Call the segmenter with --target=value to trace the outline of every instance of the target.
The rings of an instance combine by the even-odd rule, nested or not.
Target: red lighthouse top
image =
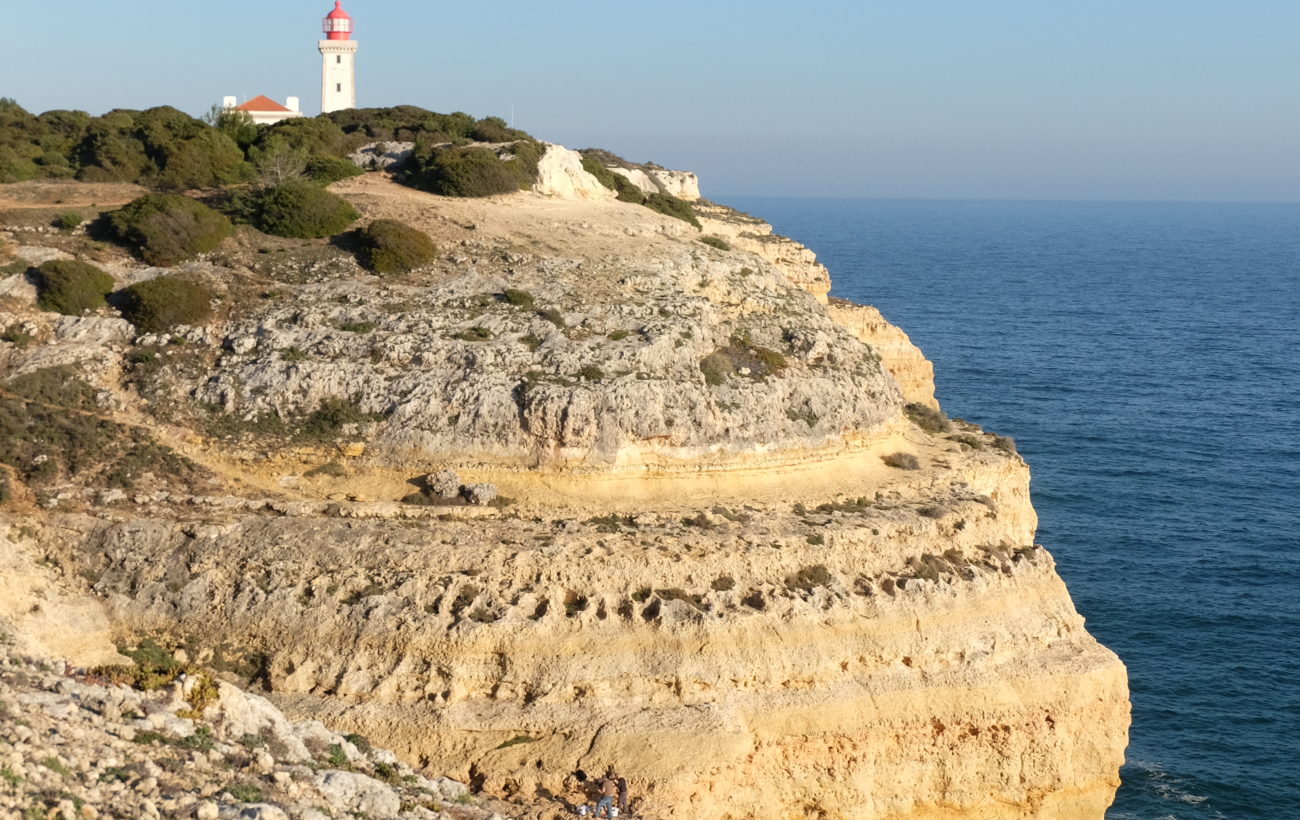
[[[336,0],[334,10],[325,17],[323,23],[323,30],[329,40],[349,40],[353,29],[353,20],[342,8],[342,0]]]

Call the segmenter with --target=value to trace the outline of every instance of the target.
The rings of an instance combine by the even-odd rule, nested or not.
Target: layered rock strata
[[[35,312],[19,289],[0,308],[0,327],[20,326],[29,343],[0,346],[1,391],[58,364],[92,385],[93,402],[74,409],[124,436],[143,430],[195,466],[120,490],[92,482],[20,490],[26,543],[106,602],[117,633],[185,643],[230,657],[289,714],[365,733],[426,772],[463,778],[483,793],[530,803],[540,816],[559,811],[573,770],[620,769],[649,817],[1099,818],[1113,795],[1126,738],[1128,704],[1123,664],[1088,635],[1035,532],[1026,465],[1004,441],[967,424],[928,434],[909,420],[905,404],[935,405],[928,361],[872,308],[825,301],[830,279],[811,253],[754,218],[698,202],[705,233],[728,239],[730,251],[702,244],[694,227],[632,204],[562,193],[458,201],[410,191],[372,173],[334,186],[369,218],[397,218],[428,232],[445,251],[433,266],[401,278],[375,279],[334,248],[244,235],[189,269],[223,294],[212,324],[143,338],[109,315],[63,319]],[[453,468],[462,486],[492,482],[501,497],[489,508],[458,506],[419,478]],[[161,275],[122,258],[99,259],[120,283]],[[45,407],[51,391],[0,398]]]

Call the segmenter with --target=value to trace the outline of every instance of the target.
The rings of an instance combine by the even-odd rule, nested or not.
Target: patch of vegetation
[[[358,424],[382,419],[382,415],[364,413],[354,400],[334,397],[323,400],[315,411],[308,415],[303,421],[299,429],[299,438],[320,442],[333,440],[340,434],[344,426],[351,424]]]
[[[872,508],[872,502],[865,497],[859,497],[855,499],[822,503],[815,508],[817,512],[830,514],[835,512],[848,513],[862,513]],[[803,514],[796,510],[796,514]]]
[[[114,282],[112,277],[93,265],[77,260],[50,260],[37,267],[34,275],[38,292],[38,305],[45,310],[74,316],[106,307],[106,296],[113,290]]]
[[[962,444],[978,451],[985,449],[984,442],[977,436],[967,433],[949,435],[949,440]]]
[[[279,349],[279,354],[282,361],[293,363],[303,361],[309,358],[307,354],[295,346]]]
[[[511,288],[505,290],[501,295],[502,301],[508,304],[528,310],[533,310],[535,303],[533,295],[529,292],[525,290]]]
[[[786,368],[789,364],[785,356],[777,351],[754,344],[743,332],[732,337],[727,346],[719,348],[701,360],[700,369],[704,376],[706,383],[712,386],[720,386],[736,375],[743,375],[753,380],[762,381]]]
[[[11,99],[0,99],[0,183],[36,179],[75,178],[90,182],[134,182],[159,188],[186,189],[229,184],[247,180],[250,171],[240,147],[226,134],[175,109],[163,106],[141,111],[115,110],[96,118],[80,111],[51,111],[33,116]]]
[[[608,338],[612,341],[620,341],[627,338],[630,334],[630,332],[626,330],[621,329],[612,332],[608,334]]]
[[[702,243],[722,251],[731,251],[731,245],[725,240],[720,237],[710,235],[701,237],[697,240]]]
[[[920,403],[908,403],[904,409],[908,418],[923,430],[930,433],[945,433],[951,430],[951,423],[946,414],[939,410]]]
[[[617,200],[639,205],[646,205],[647,197],[644,191],[623,174],[612,173]]]
[[[358,232],[358,237],[362,246],[361,261],[366,268],[376,273],[387,274],[405,273],[428,264],[436,258],[437,249],[431,238],[427,234],[398,221],[381,219],[373,222]]]
[[[263,800],[263,793],[261,788],[257,783],[250,781],[240,781],[228,785],[225,790],[239,803],[261,803]]]
[[[341,745],[339,744],[330,744],[326,750],[325,763],[335,768],[339,768],[347,765],[348,759]]]
[[[914,454],[901,452],[896,452],[882,457],[883,462],[887,465],[894,468],[905,470],[917,470],[921,467],[919,460]]]
[[[367,334],[375,330],[378,326],[377,322],[369,321],[361,321],[357,322],[344,322],[337,324],[340,331],[362,334]]]
[[[543,342],[543,340],[535,334],[531,332],[517,339],[519,342],[527,347],[531,351],[535,351],[540,347]]]
[[[716,591],[731,591],[735,586],[735,580],[730,576],[724,575],[717,578],[711,583],[711,588]]]
[[[304,171],[308,179],[320,185],[328,185],[338,181],[363,174],[363,170],[349,160],[341,158],[321,155],[309,158],[306,162]]]
[[[936,520],[942,519],[949,511],[947,507],[940,505],[925,505],[917,509],[918,514],[924,517]]]
[[[69,367],[54,367],[23,375],[2,385],[8,395],[0,396],[0,462],[13,468],[18,479],[36,488],[76,479],[80,484],[132,488],[145,473],[153,474],[151,484],[155,489],[160,483],[189,486],[204,474],[191,462],[152,440],[144,429],[124,425],[99,417],[94,391]]]
[[[30,263],[24,259],[16,259],[0,265],[0,277],[7,277],[22,274],[31,268]]]
[[[201,325],[211,316],[213,293],[208,286],[187,276],[163,276],[129,286],[118,293],[115,300],[124,317],[144,333],[160,333],[181,325]]]
[[[40,760],[40,763],[46,768],[65,777],[72,776],[72,771],[55,756],[48,756]]]
[[[581,162],[583,169],[592,175],[605,187],[612,190],[617,190],[615,179],[617,175],[595,156],[590,154],[583,154]]]
[[[494,750],[501,750],[520,745],[536,742],[539,738],[535,738],[525,735],[518,735],[498,745]]]
[[[33,341],[33,336],[23,330],[21,325],[14,324],[0,332],[0,341],[9,342],[20,348],[25,347]]]
[[[602,381],[606,378],[604,371],[600,368],[594,365],[589,364],[582,367],[577,373],[580,380],[593,382]]]
[[[358,212],[345,200],[306,180],[291,180],[264,191],[257,196],[252,221],[259,230],[276,236],[296,238],[321,238],[342,232],[359,217]]]
[[[674,196],[661,192],[648,195],[645,200],[644,205],[654,211],[686,222],[698,229],[702,227],[693,209],[689,203]]]
[[[482,197],[513,192],[530,188],[536,179],[538,163],[545,150],[540,143],[524,139],[501,149],[478,146],[437,145],[419,140],[411,158],[411,167],[404,180],[408,185],[439,195],[457,197]]]
[[[562,314],[558,309],[552,308],[549,308],[538,311],[538,315],[542,318],[559,328],[563,328],[568,327]]]
[[[1008,455],[1014,455],[1018,452],[1014,439],[1009,437],[993,435],[991,442],[992,447]]]
[[[107,215],[107,226],[114,235],[134,249],[144,261],[151,265],[168,267],[213,250],[233,232],[233,226],[226,216],[193,199],[178,195],[150,195],[138,199]]]
[[[54,226],[63,231],[72,231],[84,223],[85,219],[81,213],[76,211],[68,211],[60,214],[54,219]]]
[[[319,119],[331,122],[356,145],[372,141],[392,141],[413,142],[420,140],[433,144],[472,140],[487,142],[506,142],[530,138],[525,132],[510,128],[504,120],[498,117],[488,117],[477,120],[465,113],[443,114],[429,111],[415,106],[404,105],[395,107],[350,109],[332,112]]]

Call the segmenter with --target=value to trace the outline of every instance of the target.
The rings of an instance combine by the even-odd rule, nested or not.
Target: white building
[[[222,109],[240,111],[246,113],[250,116],[255,124],[273,124],[285,119],[304,116],[301,110],[299,97],[288,97],[284,106],[263,95],[259,95],[241,104],[237,104],[237,98],[233,96],[228,96],[223,99]]]
[[[323,31],[327,38],[320,41],[318,47],[323,59],[321,112],[325,113],[356,107],[355,59],[358,44],[350,39],[354,28],[352,19],[342,8],[341,0],[336,0],[334,10],[323,20]]]

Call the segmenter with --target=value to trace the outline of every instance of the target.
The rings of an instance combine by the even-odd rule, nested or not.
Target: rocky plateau
[[[612,168],[637,184],[692,201],[703,229],[608,196],[570,151],[550,146],[535,191],[478,199],[444,198],[399,186],[381,167],[402,147],[384,145],[356,157],[380,169],[331,186],[368,220],[396,218],[429,234],[441,250],[435,263],[405,275],[374,277],[340,243],[272,238],[245,227],[215,251],[178,269],[149,268],[112,245],[45,225],[68,203],[108,210],[136,195],[126,186],[57,183],[0,185],[0,403],[15,418],[40,412],[72,432],[5,449],[6,500],[0,506],[0,767],[2,805],[17,814],[30,804],[64,817],[568,817],[583,797],[572,774],[614,768],[630,782],[637,817],[858,819],[1101,818],[1113,798],[1127,740],[1129,705],[1124,664],[1089,635],[1036,532],[1027,466],[1010,441],[939,412],[930,362],[874,308],[829,298],[830,277],[813,253],[755,218],[700,198],[695,175],[649,166]],[[27,267],[52,258],[90,259],[121,286],[177,272],[206,281],[218,296],[208,324],[143,335],[112,310],[72,317],[40,311]],[[145,644],[184,661],[185,674],[149,693],[115,684],[107,671]]]

